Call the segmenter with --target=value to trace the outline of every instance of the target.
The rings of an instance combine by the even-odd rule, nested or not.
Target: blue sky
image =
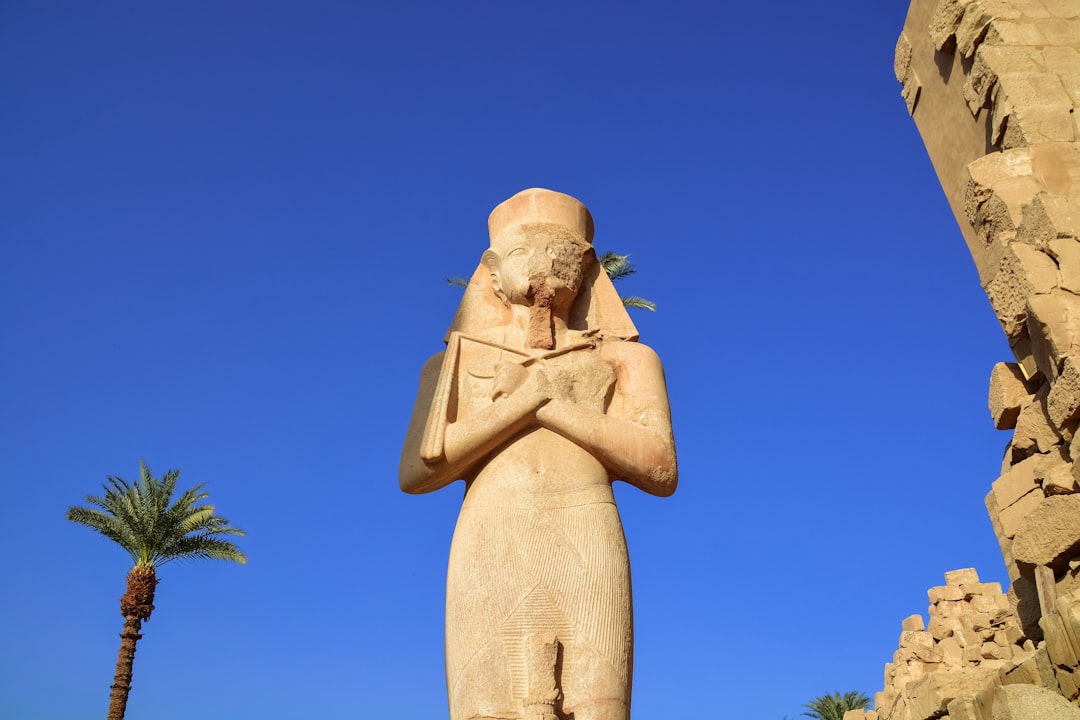
[[[1007,579],[982,500],[997,474],[1007,435],[994,430],[985,406],[990,368],[1009,353],[891,71],[893,50],[907,1],[816,3],[373,3],[314,1],[305,3],[4,3],[0,20],[0,479],[10,500],[0,532],[6,556],[0,606],[0,720],[79,720],[103,715],[116,658],[126,554],[63,516],[111,475],[134,479],[142,457],[157,474],[180,467],[182,484],[206,483],[220,513],[245,529],[249,565],[167,565],[137,658],[129,719],[445,718],[442,623],[446,557],[462,487],[411,497],[397,490],[397,459],[423,361],[438,350],[461,293],[443,277],[470,274],[486,246],[486,214],[523,187],[544,186],[577,196],[594,212],[597,248],[629,253],[640,271],[619,289],[656,300],[658,312],[633,314],[643,339],[665,362],[680,462],[680,490],[666,500],[616,486],[633,565],[636,623],[635,720],[779,720],[815,696],[836,690],[879,691],[905,615],[927,611],[926,591],[952,569],[975,566],[985,580]]]

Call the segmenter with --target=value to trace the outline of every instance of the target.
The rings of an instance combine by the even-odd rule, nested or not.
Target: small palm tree
[[[613,282],[630,275],[636,272],[636,268],[629,262],[629,255],[620,255],[613,252],[607,252],[599,257],[598,261],[604,271]],[[637,296],[627,296],[621,298],[623,305],[628,308],[643,309],[655,312],[656,306],[654,302]],[[468,280],[460,277],[447,277],[446,282],[450,285],[463,287],[468,285]]]
[[[846,712],[850,710],[866,710],[870,705],[870,700],[864,693],[853,691],[841,694],[839,691],[831,695],[825,694],[803,705],[810,710],[802,715],[821,720],[841,720]]]
[[[244,532],[216,514],[214,506],[200,503],[209,496],[200,484],[184,492],[173,502],[172,497],[179,475],[179,470],[168,471],[161,479],[154,478],[146,464],[140,460],[140,479],[132,484],[118,477],[108,476],[103,496],[86,496],[86,502],[94,508],[74,506],[67,511],[67,519],[91,528],[121,546],[132,558],[134,565],[127,575],[126,591],[120,600],[120,610],[125,620],[114,680],[111,690],[108,720],[123,720],[130,691],[134,658],[142,624],[152,614],[157,577],[156,568],[173,560],[218,559],[245,564],[246,556],[226,536],[243,536]]]

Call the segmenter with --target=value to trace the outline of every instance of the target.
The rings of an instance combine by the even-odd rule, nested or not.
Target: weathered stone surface
[[[1059,290],[1049,294],[1030,297],[1028,303],[1028,329],[1032,343],[1032,350],[1038,367],[1045,377],[1055,382],[1059,369],[1065,357],[1080,354],[1080,296]]]
[[[904,667],[887,671],[878,709],[882,720],[1030,720],[1059,720],[1057,710],[1075,718],[1077,711],[1058,695],[1080,700],[1080,602],[1080,496],[1080,138],[1080,3],[1075,0],[913,0],[896,55],[896,73],[907,89],[918,72],[918,104],[907,101],[978,270],[981,281],[1017,362],[993,369],[989,405],[995,427],[1014,431],[998,477],[985,500],[1012,583],[1008,598],[976,580],[952,581],[927,593],[931,603],[925,633],[905,638]],[[923,663],[914,655],[932,647],[940,663]],[[965,672],[994,673],[974,682]],[[1057,708],[1041,706],[1050,697]],[[998,681],[1017,689],[1001,690]]]
[[[1003,535],[1008,538],[1014,538],[1018,529],[1029,514],[1037,508],[1045,498],[1041,489],[1035,489],[1023,496],[1007,508],[1002,509],[997,513]]]
[[[1044,634],[1044,642],[1051,662],[1058,666],[1070,668],[1077,666],[1080,661],[1080,657],[1066,630],[1062,619],[1057,612],[1044,613],[1039,622]]]
[[[1060,695],[1045,688],[1032,685],[1011,684],[1002,686],[996,689],[993,705],[993,713],[990,720],[1080,720],[1080,710]]]
[[[1051,239],[1047,244],[1048,251],[1058,264],[1059,270],[1059,286],[1063,289],[1075,294],[1080,294],[1080,243],[1074,238],[1059,238]],[[1080,210],[1075,217],[1080,221]],[[1026,219],[1023,227],[1027,227],[1028,223]]]
[[[1068,424],[1080,417],[1080,360],[1070,356],[1064,358],[1059,376],[1048,393],[1046,406],[1048,415],[1055,428],[1062,429]]]
[[[1074,466],[1067,462],[1052,465],[1043,472],[1040,481],[1043,491],[1047,496],[1054,495],[1071,494],[1080,491],[1080,485],[1073,473]]]
[[[911,712],[911,717],[920,719],[938,716],[947,708],[948,703],[960,696],[972,696],[989,683],[996,682],[997,674],[996,669],[984,669],[979,666],[963,670],[942,670],[932,673],[917,681],[908,684],[903,691]]]
[[[1045,253],[1029,245],[1014,241],[1006,249],[1000,263],[999,270],[985,288],[988,297],[1007,336],[1016,337],[1023,330],[1028,300],[1031,296],[1048,293],[1058,285],[1058,268],[1053,259]]]
[[[843,715],[842,720],[878,720],[878,714],[873,710],[849,710]]]
[[[962,600],[964,595],[959,584],[955,585],[936,586],[929,589],[927,594],[930,604],[936,604],[943,601],[955,601]]]
[[[974,568],[965,568],[945,572],[946,585],[955,585],[957,586],[966,584],[979,583],[978,571]]]
[[[1052,565],[1066,554],[1076,549],[1080,543],[1080,494],[1047,496],[1026,517],[1019,525],[1014,536],[1012,551],[1016,561],[1033,565]]]
[[[496,207],[489,217],[491,243],[469,285],[448,336],[448,348],[426,363],[399,470],[400,487],[410,493],[432,492],[461,479],[470,478],[452,543],[447,583],[445,656],[451,720],[498,716],[553,719],[601,713],[610,717],[629,718],[632,655],[629,563],[607,467],[619,467],[620,477],[646,492],[666,497],[676,489],[677,470],[663,370],[654,352],[635,342],[636,330],[592,251],[592,219],[586,207],[570,196],[541,189],[525,190]],[[558,514],[558,523],[537,522],[540,511]]]
[[[1018,364],[1001,362],[995,365],[991,373],[989,397],[989,409],[996,428],[1003,430],[1015,428],[1021,408],[1032,401],[1033,395],[1028,390],[1022,373]]]
[[[916,614],[905,618],[902,622],[902,631],[921,631],[926,629],[922,615]]]
[[[1032,402],[1022,407],[1016,423],[1011,446],[1012,457],[1015,462],[1032,455],[1049,453],[1063,443],[1063,434],[1054,423],[1049,414],[1048,407],[1048,396],[1051,389],[1051,385],[1045,384],[1034,395]]]
[[[930,17],[928,28],[928,34],[936,49],[940,51],[952,43],[967,6],[973,1],[971,0],[940,0],[935,7]]]

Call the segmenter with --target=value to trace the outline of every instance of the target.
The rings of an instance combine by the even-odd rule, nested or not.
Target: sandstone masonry
[[[985,502],[1012,582],[1006,595],[994,584],[980,583],[974,569],[948,572],[945,586],[929,589],[929,623],[915,615],[903,622],[898,650],[885,670],[883,690],[876,695],[874,712],[850,711],[844,719],[893,720],[1059,720],[1080,718],[1080,395],[1080,111],[1080,0],[914,0],[895,50],[895,70],[907,106],[918,127],[977,268],[981,282],[1016,357],[992,368],[988,403],[995,427],[1014,432],[998,479],[992,483]]]

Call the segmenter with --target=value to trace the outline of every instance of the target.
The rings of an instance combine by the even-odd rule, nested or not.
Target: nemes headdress
[[[491,213],[488,220],[491,248],[497,251],[502,241],[513,236],[524,225],[550,225],[566,231],[591,246],[594,228],[592,217],[585,205],[569,195],[541,188],[532,188],[520,192],[498,205]],[[570,315],[570,328],[577,330],[592,330],[609,339],[637,340],[638,333],[610,280],[595,259],[595,252],[590,248],[594,261],[590,263]],[[448,333],[455,332],[474,334],[509,323],[511,311],[494,292],[488,267],[482,261],[472,276]]]

